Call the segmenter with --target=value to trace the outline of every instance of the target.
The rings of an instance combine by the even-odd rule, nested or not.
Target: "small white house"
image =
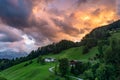
[[[54,58],[45,58],[45,60],[44,58],[45,62],[55,62],[56,59]]]

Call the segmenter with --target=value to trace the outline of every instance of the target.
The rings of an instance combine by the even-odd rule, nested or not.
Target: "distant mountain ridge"
[[[8,50],[10,51],[4,51],[0,52],[0,59],[4,59],[2,58],[6,59],[10,59],[22,57],[27,56],[27,53],[25,52],[20,52],[12,51]]]

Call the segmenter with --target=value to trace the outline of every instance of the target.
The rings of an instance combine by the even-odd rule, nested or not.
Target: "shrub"
[[[28,66],[30,64],[26,63],[25,62],[24,66]]]
[[[85,71],[83,75],[84,79],[85,80],[94,80],[94,72],[93,74],[92,69],[88,69],[90,70]]]
[[[2,77],[0,77],[0,80],[8,80],[6,78]]]

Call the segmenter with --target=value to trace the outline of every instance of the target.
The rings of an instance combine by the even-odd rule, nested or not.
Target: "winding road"
[[[68,77],[78,80],[84,80],[78,77],[71,76],[67,75]],[[54,70],[52,70],[56,67],[50,67],[49,70],[51,73],[54,73]]]

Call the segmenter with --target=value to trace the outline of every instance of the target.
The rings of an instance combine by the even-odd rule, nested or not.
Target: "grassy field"
[[[42,65],[38,64],[36,60],[33,60],[33,63],[27,66],[25,66],[23,65],[27,62],[22,63],[12,67],[1,72],[2,73],[1,76],[3,76],[7,78],[9,80],[47,80],[45,79],[49,78],[50,74],[51,74],[48,70],[48,68],[54,65],[54,64],[51,63],[50,65],[50,63],[45,65]]]
[[[98,53],[97,47],[95,47],[91,49],[90,49],[89,53],[85,54],[82,54],[82,47],[76,47],[78,48],[73,48],[63,51],[59,54],[52,54],[44,56],[45,57],[51,57],[59,59],[62,58],[66,58],[73,59],[77,60],[86,61],[90,58],[92,57],[97,53]]]
[[[120,39],[120,31],[118,32],[117,32],[111,35],[113,36],[110,37]]]
[[[2,76],[8,79],[9,80],[52,80],[58,78],[52,73],[50,73],[48,69],[53,66],[55,66],[55,63],[48,63],[44,65],[42,65],[38,64],[36,59],[34,59],[32,64],[29,65],[25,67],[24,65],[26,65],[24,64],[28,62],[24,62],[20,64],[16,65],[5,70],[0,73],[0,76]],[[98,52],[96,48],[98,47],[96,47],[90,50],[91,51],[87,54],[84,54],[83,56],[82,51],[82,47],[77,47],[79,48],[73,48],[63,51],[59,54],[52,54],[44,56],[45,57],[52,57],[57,59],[64,58],[74,59],[78,60],[82,60],[87,61],[88,59],[89,58],[95,55],[95,53],[97,53]],[[61,78],[60,80],[65,80]]]

